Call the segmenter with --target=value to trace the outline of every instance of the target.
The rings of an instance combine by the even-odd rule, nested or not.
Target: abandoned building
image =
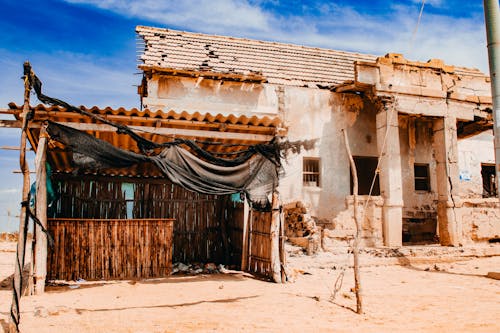
[[[32,113],[27,135],[39,161],[46,160],[52,173],[48,177],[59,196],[38,218],[45,220],[56,244],[48,253],[48,270],[36,271],[36,280],[65,279],[138,278],[164,276],[171,272],[172,262],[221,263],[267,276],[278,282],[286,280],[284,238],[320,237],[327,244],[352,238],[354,231],[352,176],[342,130],[346,132],[357,168],[363,245],[377,247],[421,243],[455,245],[486,241],[500,237],[500,205],[496,194],[491,130],[492,120],[489,78],[477,70],[448,66],[436,59],[425,63],[408,61],[396,53],[382,57],[301,46],[137,26],[141,52],[139,67],[144,75],[138,89],[142,109],[76,108],[37,92],[39,99],[50,104],[24,108],[13,103],[9,106],[18,123]],[[276,152],[280,142],[313,142],[314,148],[282,152],[282,163],[264,152]],[[37,173],[40,185],[48,171],[38,162]]]
[[[424,63],[408,61],[400,54],[389,54],[383,57],[279,43],[193,33],[139,26],[136,30],[143,42],[139,68],[143,71],[144,76],[139,92],[144,107],[153,110],[181,110],[188,113],[209,113],[215,115],[257,117],[267,116],[281,118],[280,131],[290,140],[318,139],[316,148],[288,156],[280,182],[279,191],[284,207],[298,203],[324,229],[326,238],[342,239],[353,235],[355,229],[352,214],[352,183],[348,159],[341,130],[347,131],[359,178],[359,193],[362,204],[363,241],[366,246],[398,246],[415,243],[439,243],[443,245],[457,245],[498,238],[500,234],[500,205],[496,197],[490,84],[489,78],[478,70],[449,66],[436,59]]]

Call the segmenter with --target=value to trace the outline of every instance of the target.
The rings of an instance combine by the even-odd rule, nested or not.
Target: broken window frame
[[[319,157],[303,157],[302,169],[303,181],[303,186],[308,187],[321,187],[321,161]]]
[[[429,163],[414,163],[414,190],[417,192],[430,192],[431,190],[430,173],[430,168]],[[417,176],[417,168],[420,168],[420,170],[425,170],[425,175],[420,175],[420,172],[418,172],[419,175]],[[426,186],[419,186],[423,184]]]

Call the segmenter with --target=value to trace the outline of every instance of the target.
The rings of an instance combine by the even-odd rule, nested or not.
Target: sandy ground
[[[362,257],[362,278],[364,315],[354,314],[355,296],[350,290],[354,285],[352,269],[346,269],[341,289],[332,303],[331,299],[333,287],[348,258],[345,254],[322,253],[312,256],[297,255],[289,258],[289,265],[296,279],[295,283],[275,284],[237,274],[222,274],[187,276],[174,276],[163,279],[136,281],[85,282],[49,288],[43,296],[29,296],[22,299],[21,332],[332,332],[500,332],[500,281],[484,277],[488,271],[500,271],[500,256],[481,257],[453,256],[430,256],[418,259],[404,257],[386,258],[375,251]],[[0,242],[0,322],[5,331],[12,296],[7,278],[13,271],[14,243]]]

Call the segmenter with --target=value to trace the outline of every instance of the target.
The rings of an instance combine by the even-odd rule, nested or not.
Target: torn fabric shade
[[[52,139],[62,143],[73,151],[73,162],[81,169],[97,169],[117,167],[128,167],[141,162],[152,162],[174,183],[192,191],[207,194],[223,195],[237,193],[245,193],[250,202],[262,206],[269,206],[268,197],[278,184],[278,174],[276,166],[273,162],[262,155],[256,154],[243,163],[233,166],[221,166],[204,161],[187,150],[177,145],[169,146],[156,156],[146,156],[118,148],[107,142],[84,132],[49,121],[47,131]]]

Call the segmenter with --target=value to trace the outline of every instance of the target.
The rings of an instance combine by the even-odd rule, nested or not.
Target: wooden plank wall
[[[251,212],[249,236],[249,257],[248,261],[249,271],[255,273],[269,277],[272,273],[271,266],[271,224],[272,212],[264,212],[253,210]]]
[[[226,209],[227,214],[226,219],[228,227],[228,237],[229,249],[230,261],[228,264],[232,266],[236,269],[241,269],[241,261],[243,242],[244,211],[244,204],[232,202],[229,199],[226,205],[227,211]]]
[[[173,229],[173,262],[191,263],[196,262],[205,263],[209,262],[235,265],[238,270],[241,262],[241,251],[243,220],[243,203],[234,203],[226,196],[206,195],[188,191],[163,179],[145,179],[101,177],[94,176],[76,177],[69,175],[55,175],[54,182],[60,194],[60,199],[55,208],[54,217],[60,218],[119,219],[131,218],[136,219],[151,218],[156,219],[175,218]],[[131,194],[125,194],[123,190],[123,182],[131,185],[133,189],[133,198],[129,200]],[[221,226],[222,222],[226,222],[226,242],[222,239]],[[225,259],[225,245],[229,245],[229,263]]]
[[[75,280],[80,278],[88,280],[112,279],[148,278],[168,276],[172,268],[172,247],[173,219],[116,220],[104,219],[48,219],[48,228],[55,241],[55,249],[49,250],[48,263],[48,280]]]

